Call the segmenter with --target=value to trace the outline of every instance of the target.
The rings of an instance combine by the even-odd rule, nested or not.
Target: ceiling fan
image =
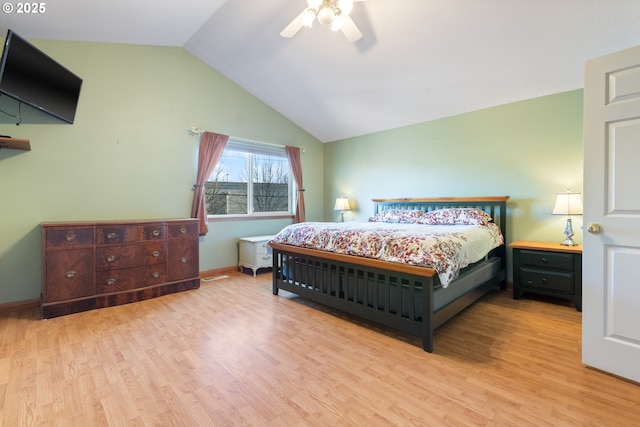
[[[351,42],[355,42],[361,38],[362,34],[350,16],[353,6],[354,1],[367,1],[365,0],[307,0],[308,7],[303,10],[280,34],[282,37],[289,38],[293,37],[301,28],[305,26],[310,28],[316,18],[321,25],[330,25],[333,31],[341,30],[347,39]]]

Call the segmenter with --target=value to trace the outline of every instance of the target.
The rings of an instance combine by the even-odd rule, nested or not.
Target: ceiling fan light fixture
[[[317,17],[319,22],[323,25],[331,25],[335,19],[336,17],[335,13],[331,7],[322,7],[318,12]]]
[[[333,31],[337,31],[341,29],[343,27],[345,20],[344,15],[340,14],[335,17],[335,18],[331,25],[331,30]]]
[[[350,14],[353,8],[353,0],[339,0],[337,3],[337,7],[341,10],[341,14],[348,15]]]
[[[304,13],[302,16],[302,21],[304,26],[311,28],[314,20],[316,16],[316,10],[311,8],[308,8]]]
[[[314,21],[317,18],[321,25],[329,26],[334,31],[341,31],[349,42],[354,42],[359,40],[363,35],[349,15],[353,7],[353,1],[365,1],[363,0],[307,0],[308,7],[301,11],[279,34],[285,38],[291,38],[301,30],[305,26],[311,28]]]

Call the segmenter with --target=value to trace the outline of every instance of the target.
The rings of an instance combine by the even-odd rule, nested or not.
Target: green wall
[[[338,216],[332,209],[336,197],[345,195],[356,209],[345,213],[345,220],[366,220],[373,210],[372,198],[402,197],[473,196],[509,195],[508,241],[519,240],[562,241],[566,217],[551,215],[556,193],[569,189],[582,193],[582,114],[583,90],[577,90],[505,105],[327,144],[325,151],[325,218],[337,220]],[[574,217],[573,222],[576,242],[582,243],[582,217]]]
[[[304,147],[303,164],[307,215],[310,220],[321,220],[323,215],[323,144],[189,53],[181,48],[35,40],[35,45],[84,79],[75,125],[0,125],[0,133],[31,140],[32,152],[0,149],[0,304],[38,298],[41,290],[41,221],[64,221],[189,217],[197,165],[198,137],[189,135],[187,130],[193,126],[242,138]],[[291,220],[260,220],[210,223],[210,233],[200,242],[200,271],[232,266],[237,263],[236,237],[249,235],[275,233]]]

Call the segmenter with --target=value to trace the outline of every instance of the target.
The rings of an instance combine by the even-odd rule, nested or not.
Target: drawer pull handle
[[[157,237],[160,236],[160,231],[158,229],[154,229],[156,230],[153,230],[151,234],[152,234],[153,237]]]
[[[548,284],[549,282],[547,278],[545,277],[542,278],[542,283],[544,284]]]
[[[66,273],[65,276],[68,279],[74,279],[77,275],[76,271],[70,271]]]
[[[549,259],[545,257],[544,256],[541,260],[541,262],[546,264],[547,263],[549,262]]]
[[[157,258],[158,257],[160,256],[160,252],[158,251],[153,251],[152,256]]]
[[[186,257],[182,257],[180,260],[181,263],[185,263],[187,262],[187,258]]]
[[[158,279],[160,276],[161,275],[157,272],[153,272],[152,275],[152,276],[154,279]]]
[[[118,258],[114,255],[109,255],[106,257],[106,261],[109,263],[112,263],[116,261],[117,259]]]
[[[107,233],[106,238],[109,240],[114,240],[118,238],[118,234],[114,232],[109,232],[111,233]]]
[[[187,229],[186,227],[182,227],[180,230],[181,235],[182,234],[186,234],[187,233]]]
[[[72,242],[76,240],[77,236],[74,234],[70,234],[66,236],[65,239],[68,242]]]
[[[114,278],[109,278],[106,282],[106,283],[108,286],[112,286],[116,284],[117,280]]]

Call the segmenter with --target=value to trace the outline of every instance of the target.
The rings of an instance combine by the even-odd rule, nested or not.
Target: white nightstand
[[[240,272],[244,267],[252,269],[255,278],[258,269],[272,267],[272,252],[271,248],[267,243],[275,237],[275,235],[263,235],[261,236],[252,236],[239,238],[239,261],[238,265]]]

